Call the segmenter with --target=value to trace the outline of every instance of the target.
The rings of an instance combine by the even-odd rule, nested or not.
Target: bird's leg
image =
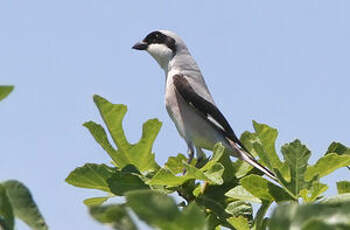
[[[194,156],[194,150],[192,144],[188,144],[188,151],[187,151],[189,158],[188,157],[188,162],[186,163],[191,164],[192,161]]]
[[[196,151],[197,161],[196,166],[197,168],[201,168],[202,166],[208,162],[208,159],[207,159],[205,154],[200,147],[196,147]],[[204,194],[208,186],[208,182],[204,182],[201,186],[201,194]]]
[[[196,167],[200,168],[202,166],[206,163],[206,156],[204,152],[203,152],[201,148],[196,146],[196,152],[197,160]]]
[[[191,164],[192,161],[194,156],[194,151],[193,147],[191,143],[187,143],[188,147],[188,151],[187,152],[189,157],[187,163],[190,164]],[[183,176],[186,172],[186,169],[183,170]]]

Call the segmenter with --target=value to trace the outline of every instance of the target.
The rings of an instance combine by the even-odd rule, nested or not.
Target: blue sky
[[[173,30],[183,37],[202,70],[214,99],[238,134],[246,130],[252,130],[252,119],[279,128],[278,146],[298,138],[313,151],[312,163],[322,155],[330,143],[335,140],[350,146],[349,122],[350,106],[349,96],[350,74],[349,62],[350,58],[350,2],[345,0],[327,1],[220,1],[136,1],[78,0],[72,1],[18,0],[0,2],[0,84],[12,84],[16,87],[13,93],[0,104],[1,149],[0,180],[15,178],[25,183],[31,190],[51,229],[104,229],[100,225],[91,220],[82,201],[99,193],[70,186],[63,181],[72,169],[87,162],[105,163],[110,160],[81,124],[89,120],[102,122],[92,100],[92,94],[98,94],[115,103],[127,104],[129,109],[125,121],[126,134],[130,140],[135,141],[140,137],[142,123],[148,119],[156,117],[163,121],[163,126],[154,146],[157,161],[163,164],[169,156],[186,151],[186,146],[168,117],[164,105],[164,74],[153,59],[145,53],[133,51],[130,47],[149,32],[159,28]],[[324,182],[333,184],[326,194],[335,194],[335,182],[347,178],[349,172],[343,169],[326,178]],[[17,229],[27,229],[21,225]]]

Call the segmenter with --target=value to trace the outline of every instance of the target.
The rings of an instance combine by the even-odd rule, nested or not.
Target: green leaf
[[[179,217],[176,221],[178,223],[179,227],[178,229],[204,230],[209,229],[207,225],[206,219],[204,214],[200,208],[193,202],[183,209],[180,216]],[[166,228],[163,229],[166,230]]]
[[[102,97],[98,96],[99,95],[94,95],[93,98],[94,101],[99,110],[102,117],[111,135],[114,142],[120,151],[124,152],[126,153],[131,146],[132,145],[128,142],[123,129],[122,127],[122,123],[125,115],[127,111],[127,106],[120,104],[113,104],[108,101]]]
[[[6,192],[6,188],[1,184],[0,185],[0,229],[9,230],[13,230],[14,228],[14,218],[13,209],[7,194]]]
[[[231,215],[226,211],[224,210],[227,208],[228,202],[232,202],[232,199],[228,199],[225,195],[229,190],[236,186],[237,186],[237,181],[230,181],[232,182],[227,182],[221,185],[215,185],[211,184],[207,185],[205,191],[204,189],[203,191],[203,185],[197,185],[202,187],[202,188],[199,188],[202,190],[200,194],[195,196],[196,203],[200,205],[204,210],[210,210],[209,212],[216,216],[224,226],[229,226],[226,219],[230,217]]]
[[[254,224],[252,229],[255,230],[259,230],[266,229],[266,218],[264,219],[265,216],[268,209],[272,203],[271,201],[263,201],[261,206],[258,211],[254,220]]]
[[[92,121],[90,121],[83,124],[90,132],[98,144],[107,152],[114,162],[118,165],[124,165],[128,164],[128,160],[127,159],[120,151],[116,151],[110,143],[108,139],[107,135],[103,127],[100,125]]]
[[[258,154],[254,148],[253,144],[257,142],[260,143],[262,143],[261,142],[257,136],[256,133],[252,133],[248,131],[246,131],[241,134],[240,139],[241,142],[245,147],[254,157],[258,157]],[[253,123],[254,125],[254,120]]]
[[[304,201],[307,202],[312,202],[318,199],[322,193],[326,191],[328,188],[328,186],[317,181],[315,181],[314,183],[313,181],[311,188],[309,189],[305,189],[305,188],[300,191],[300,194]]]
[[[12,206],[15,216],[19,218],[29,226],[34,229],[41,230],[47,230],[48,228],[43,217],[40,212],[36,204],[33,199],[31,194],[28,188],[21,183],[14,180],[10,180],[3,183],[3,185],[6,189],[7,194]]]
[[[226,212],[225,209],[227,205],[220,200],[221,199],[216,199],[212,196],[210,196],[206,194],[203,195],[196,198],[197,205],[198,204],[211,212],[217,216],[221,223],[225,223],[226,219],[230,217],[231,215]]]
[[[213,149],[213,153],[210,161],[207,162],[200,170],[203,172],[209,170],[216,164],[221,160],[224,154],[225,148],[221,143],[217,143],[214,147]]]
[[[250,193],[261,200],[271,201],[275,201],[277,202],[284,201],[292,199],[291,198],[284,190],[271,182],[257,175],[253,174],[245,177],[240,180],[241,185]]]
[[[105,99],[99,96],[95,95],[94,98],[95,103],[98,108],[103,119],[111,135],[114,142],[118,148],[118,149],[112,158],[119,167],[122,168],[129,164],[136,166],[138,170],[142,172],[156,171],[160,168],[155,161],[154,154],[152,153],[152,149],[153,143],[159,131],[161,126],[161,122],[156,119],[149,120],[143,125],[143,129],[141,139],[135,144],[130,144],[127,140],[123,128],[122,123],[125,115],[127,111],[127,107],[124,105],[113,104],[109,102]]]
[[[0,101],[7,97],[12,91],[14,88],[14,86],[0,86]]]
[[[110,189],[111,192],[116,195],[123,195],[127,192],[135,190],[139,190],[148,189],[150,188],[137,176],[129,173],[120,172],[116,172],[118,173],[114,173],[111,177],[107,179]]]
[[[137,230],[137,228],[133,221],[129,215],[124,205],[106,205],[104,206],[97,206],[91,207],[89,211],[91,216],[100,223],[105,224],[111,225],[114,229],[119,230]]]
[[[76,168],[74,171],[72,171],[66,179],[66,182],[74,186],[79,187],[85,188],[96,189],[108,192],[111,192],[110,189],[109,185],[107,181],[116,171],[115,169],[107,166],[108,165],[103,164],[97,165],[99,164],[85,164],[84,166]]]
[[[85,205],[90,206],[98,206],[102,204],[110,198],[111,197],[92,197],[94,198],[90,198],[86,199],[83,201]]]
[[[231,217],[228,219],[227,220],[235,229],[240,230],[250,230],[248,221],[245,217],[241,216],[237,216],[239,217]]]
[[[310,157],[311,153],[299,140],[295,140],[294,142],[284,145],[281,150],[283,155],[285,159],[285,164],[287,164],[290,170],[291,179],[290,183],[284,182],[285,186],[296,196],[298,196],[300,191],[308,185],[304,180],[304,175],[307,167],[307,163]]]
[[[330,203],[334,204],[343,203],[345,202],[350,203],[350,195],[349,193],[345,193],[343,194],[339,194],[335,196],[329,197],[325,199],[322,200],[321,203],[326,203],[330,204]]]
[[[275,148],[275,143],[278,133],[277,129],[272,128],[264,124],[260,124],[253,120],[253,125],[256,133],[244,132],[241,137],[241,140],[244,145],[249,151],[253,156],[259,156],[261,163],[274,171],[278,170],[280,174],[284,179],[289,180],[290,176],[288,168],[282,163],[277,154]]]
[[[181,173],[184,171],[183,161],[187,162],[187,158],[182,154],[179,154],[175,157],[169,157],[167,162],[165,164],[165,168],[169,169],[174,175]]]
[[[176,205],[174,200],[167,196],[162,193],[154,191],[147,190],[145,191],[135,191],[127,193],[127,203],[137,215],[140,219],[144,221],[151,226],[166,230],[188,229],[199,230],[203,230],[207,229],[207,225],[204,214],[195,203],[191,203],[189,206],[184,208],[180,211]]]
[[[220,222],[217,217],[213,214],[208,214],[206,218],[206,222],[208,225],[208,229],[213,230],[221,230],[221,227],[219,226]]]
[[[329,146],[327,151],[325,155],[332,153],[336,153],[340,155],[350,155],[350,148],[349,148],[342,144],[338,142],[332,142],[330,146]]]
[[[339,155],[335,153],[329,153],[318,160],[315,165],[311,166],[308,167],[305,174],[305,179],[309,181],[310,180],[315,176],[319,175],[321,177],[325,176],[331,173],[337,169],[342,167],[349,166],[350,164],[350,155]]]
[[[233,166],[229,153],[228,153],[224,151],[224,147],[221,143],[217,143],[214,147],[213,150],[213,154],[211,160],[204,166],[200,169],[203,171],[211,167],[211,163],[212,164],[220,163],[224,168],[224,171],[222,175],[223,182],[226,183],[230,183],[234,180],[236,180],[235,175],[235,169]]]
[[[248,174],[254,167],[247,163],[247,162],[240,160],[235,161],[237,162],[233,162],[233,166],[235,169],[235,177],[239,179]]]
[[[160,169],[152,178],[152,179],[147,182],[147,184],[152,185],[162,185],[168,187],[175,187],[181,185],[187,181],[193,179],[200,180],[208,182],[212,184],[222,184],[223,180],[224,166],[220,163],[218,163],[223,155],[223,153],[216,150],[212,159],[208,162],[200,169],[199,169],[189,164],[182,160],[182,167],[179,166],[179,159],[182,159],[182,156],[180,155],[168,161],[166,167]],[[181,169],[179,168],[186,169],[186,175],[176,176],[174,172],[177,172]]]
[[[167,223],[174,222],[176,218],[181,214],[177,207],[173,199],[161,193],[154,191],[136,191],[130,192],[126,194],[127,202],[128,206],[132,208],[132,210],[136,213],[139,218],[152,226],[157,227],[165,227]]]
[[[223,184],[223,180],[222,177],[224,170],[224,168],[222,164],[220,163],[216,163],[209,169],[207,170],[209,171],[204,172],[205,176],[209,179],[208,182],[211,182],[213,184]]]
[[[332,227],[332,229],[338,229],[337,227],[343,226],[339,229],[350,229],[350,223],[349,221],[350,217],[350,201],[337,201],[339,202],[325,203],[317,203],[302,205],[293,204],[285,205],[281,205],[277,207],[272,215],[269,226],[269,229],[274,230],[281,229],[282,225],[284,229],[311,229],[305,226],[311,226],[309,222],[317,220],[317,226],[323,226]]]
[[[260,124],[255,121],[253,121],[253,125],[257,136],[260,140],[264,150],[264,152],[266,155],[266,160],[263,159],[262,155],[258,153],[259,155],[266,165],[273,169],[274,168],[278,169],[282,167],[282,163],[279,158],[276,152],[275,147],[275,142],[278,135],[278,133],[277,129],[272,128],[267,125],[263,124]]]
[[[315,219],[311,219],[313,220],[308,221],[302,226],[302,230],[333,230],[335,229],[333,225],[333,228],[332,226],[325,223],[320,220]],[[342,229],[346,229],[344,228],[339,228],[339,230]],[[341,227],[340,225],[339,227]],[[337,227],[336,229],[338,229]]]
[[[350,193],[350,181],[340,181],[338,182],[337,183],[337,189],[339,194],[348,193]]]
[[[161,168],[152,178],[151,180],[147,182],[147,184],[152,185],[163,185],[169,187],[175,187],[180,185],[184,183],[188,180],[191,179],[186,176],[177,176],[173,174],[173,172],[166,168]]]
[[[225,195],[234,199],[236,199],[244,201],[252,202],[257,203],[261,203],[261,200],[256,197],[249,192],[242,186],[237,186],[227,192]]]
[[[242,201],[234,201],[230,203],[229,203],[226,208],[225,211],[231,215],[234,216],[242,216],[250,220],[252,220],[253,210],[252,205],[249,203]]]
[[[155,161],[155,157],[153,152],[152,154],[152,147],[155,140],[158,134],[162,124],[158,119],[150,119],[143,124],[142,134],[141,138],[137,144],[133,145],[129,152],[129,159],[133,159],[130,162],[137,166],[139,170],[143,172],[148,170],[155,171],[159,169],[159,165]]]

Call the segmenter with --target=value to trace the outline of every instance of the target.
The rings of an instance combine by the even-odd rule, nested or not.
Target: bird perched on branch
[[[136,43],[132,48],[138,50],[145,50],[154,58],[165,72],[166,79],[165,100],[166,108],[169,115],[173,121],[179,133],[186,142],[188,147],[189,162],[192,160],[194,153],[195,148],[199,160],[205,156],[202,149],[212,150],[216,143],[221,142],[224,146],[226,151],[231,155],[245,161],[271,178],[276,180],[274,173],[256,161],[243,145],[237,137],[226,119],[217,107],[210,93],[199,68],[182,39],[176,34],[170,31],[164,30],[160,30],[149,33],[141,42]]]

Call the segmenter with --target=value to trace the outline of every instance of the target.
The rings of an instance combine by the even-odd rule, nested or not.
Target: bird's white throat
[[[161,67],[163,69],[166,71],[168,70],[168,66],[169,62],[173,57],[173,55],[172,50],[163,44],[150,44],[148,48],[147,49],[148,53],[156,60]]]

